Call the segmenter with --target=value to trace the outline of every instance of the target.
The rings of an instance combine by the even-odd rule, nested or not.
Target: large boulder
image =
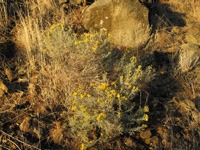
[[[178,62],[178,67],[182,72],[186,72],[192,69],[197,66],[198,62],[199,64],[200,56],[200,47],[196,44],[192,43],[182,44],[180,51],[179,49]]]
[[[200,24],[198,23],[190,23],[188,26],[188,30],[186,34],[185,40],[189,43],[194,43],[200,45]]]
[[[143,45],[148,41],[150,34],[149,19],[148,21],[149,10],[137,0],[122,0],[124,1],[116,0],[98,0],[95,2],[87,8],[85,10],[83,13],[83,24],[86,29],[89,30],[93,29],[98,31],[101,29],[107,30],[111,35],[111,39],[114,44],[119,46],[132,47],[138,48],[139,47]]]

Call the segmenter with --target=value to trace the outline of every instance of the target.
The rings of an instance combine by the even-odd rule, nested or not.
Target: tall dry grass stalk
[[[28,81],[33,85],[28,89],[33,92],[30,93],[36,93],[36,87],[39,87],[43,89],[47,88],[48,89],[41,94],[45,95],[49,95],[54,100],[55,90],[53,89],[57,89],[57,79],[56,74],[59,74],[58,70],[60,69],[60,64],[54,64],[54,68],[52,70],[52,64],[47,62],[46,63],[44,51],[43,37],[42,33],[55,22],[59,22],[61,17],[58,12],[59,12],[59,8],[53,0],[47,1],[41,0],[31,1],[31,0],[26,2],[25,6],[25,11],[20,10],[22,9],[17,10],[17,14],[19,18],[16,22],[16,25],[12,32],[13,32],[14,36],[14,41],[20,52],[26,60],[26,66],[24,72],[26,72]]]
[[[2,38],[3,37],[7,36],[5,35],[7,30],[8,30],[7,27],[8,29],[9,20],[8,16],[7,7],[6,3],[0,3],[0,39],[1,39],[0,43],[3,43]]]
[[[27,78],[31,86],[29,86],[29,90],[33,95],[40,94],[43,100],[50,105],[54,104],[65,103],[66,99],[71,93],[79,88],[87,91],[90,83],[94,81],[98,82],[97,74],[99,67],[98,56],[97,58],[88,50],[92,50],[92,45],[86,45],[89,44],[85,41],[86,46],[78,49],[79,50],[74,49],[75,43],[71,38],[76,36],[67,33],[70,28],[63,29],[61,32],[53,31],[53,27],[57,27],[56,24],[63,23],[63,17],[57,5],[52,1],[48,1],[36,0],[36,2],[32,4],[27,4],[27,10],[25,13],[20,11],[18,12],[19,19],[15,28],[13,31],[15,37],[14,41],[26,59],[26,66],[24,71],[27,73]],[[48,34],[58,36],[47,44],[44,41],[46,36],[48,40]],[[48,44],[54,46],[55,42],[59,44],[51,49],[51,51],[46,51],[46,48],[48,48]],[[67,26],[73,25],[69,20],[65,20]],[[76,14],[74,14],[74,18],[81,17],[79,12],[76,17]],[[59,34],[66,36],[60,39]],[[64,46],[62,48],[58,48],[62,45]],[[68,44],[72,44],[72,46],[68,46]],[[87,49],[88,46],[91,49]],[[65,25],[62,27],[65,28]]]

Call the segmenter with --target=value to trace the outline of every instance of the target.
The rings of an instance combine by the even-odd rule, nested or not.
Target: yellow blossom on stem
[[[74,91],[73,96],[77,96],[77,92],[75,92]]]
[[[119,98],[120,98],[120,94],[118,93],[116,97]]]
[[[120,117],[121,116],[121,112],[118,112],[118,117]]]
[[[112,81],[111,86],[116,85],[116,84],[117,83],[113,82]]]
[[[143,66],[139,65],[138,68],[141,69],[142,67]]]
[[[103,119],[107,117],[107,115],[103,113],[100,113],[97,118],[97,120],[103,122]]]
[[[76,40],[74,44],[77,45],[78,43]]]
[[[146,122],[147,121],[149,120],[149,116],[146,114],[144,114],[144,118]]]
[[[101,103],[103,101],[101,100],[103,99],[99,98],[98,97],[97,102]]]
[[[124,77],[122,76],[120,76],[120,78],[122,81]]]
[[[109,91],[114,95],[116,95],[116,91],[114,90]]]
[[[98,86],[99,90],[106,90],[108,86],[108,83],[102,83],[102,84]]]
[[[149,112],[149,108],[146,104],[144,107],[144,112]]]
[[[76,99],[72,102],[75,104],[77,104],[77,100]]]
[[[85,145],[83,144],[81,144],[81,146],[80,150],[85,150]]]
[[[84,42],[87,43],[89,42],[88,38],[85,38]]]
[[[135,56],[134,56],[130,58],[131,62],[136,62],[137,60]]]
[[[77,106],[73,106],[71,109],[72,111],[76,111],[77,110]]]
[[[142,127],[147,128],[148,126],[149,125],[143,124],[142,123]]]
[[[84,98],[84,95],[82,94],[79,96],[82,98]]]

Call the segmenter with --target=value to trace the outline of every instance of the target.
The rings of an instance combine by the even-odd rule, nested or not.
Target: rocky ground
[[[182,2],[166,0],[161,1],[154,4],[146,3],[141,6],[148,10],[149,14],[148,19],[151,26],[151,32],[148,32],[150,39],[144,39],[145,44],[137,46],[137,58],[147,66],[150,65],[155,71],[154,79],[146,85],[143,85],[141,93],[136,98],[136,102],[142,102],[149,106],[149,120],[147,123],[148,127],[144,130],[130,134],[125,133],[115,137],[110,137],[105,141],[96,143],[88,149],[93,150],[107,150],[118,149],[127,150],[136,149],[140,150],[157,149],[173,149],[196,150],[200,149],[200,100],[199,96],[200,90],[199,86],[200,72],[199,64],[200,36],[200,19],[195,15],[200,9],[197,1],[184,1]],[[68,106],[60,102],[47,103],[42,92],[43,88],[51,89],[51,84],[38,84],[43,79],[48,79],[49,74],[47,71],[37,68],[32,72],[31,62],[24,58],[33,58],[26,55],[24,49],[28,48],[23,45],[24,38],[20,42],[16,37],[22,35],[19,25],[23,26],[23,22],[19,24],[21,17],[15,12],[10,11],[8,22],[2,22],[1,25],[7,25],[0,33],[0,138],[0,149],[81,149],[81,142],[68,134],[68,127],[66,124],[69,110]],[[83,21],[82,10],[92,5],[75,5],[71,3],[65,3],[62,7],[65,19],[55,13],[47,3],[45,7],[48,11],[52,12],[52,17],[62,20],[65,24],[73,26],[73,31],[80,36],[87,31]],[[119,52],[123,51],[130,43],[127,44],[125,40],[120,43],[122,44],[115,47]],[[96,128],[89,134],[93,139],[98,138],[100,133]],[[58,95],[56,98],[64,96],[62,89],[52,87]],[[194,6],[194,13],[189,12],[185,9]],[[29,44],[31,48],[38,44],[33,38],[33,45]],[[36,13],[33,17],[37,17],[37,9],[33,8],[32,13]],[[119,30],[115,25],[111,33],[115,34],[115,30]],[[127,30],[123,30],[122,33],[127,32]],[[41,65],[36,63],[35,67]],[[46,22],[45,18],[42,22]]]

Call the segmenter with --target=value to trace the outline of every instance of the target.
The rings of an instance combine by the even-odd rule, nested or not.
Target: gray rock
[[[200,56],[200,48],[197,44],[191,43],[187,43],[189,44],[184,44],[182,45],[180,51],[179,49],[178,63],[178,67],[182,72],[186,72],[193,68],[198,64]]]
[[[186,34],[185,40],[189,43],[194,43],[200,45],[200,24],[198,23],[190,23],[188,26],[188,30]]]
[[[83,14],[83,23],[84,27],[88,30],[93,29],[98,31],[101,29],[107,30],[111,35],[111,40],[115,45],[129,47],[137,47],[137,48],[145,44],[148,40],[150,33],[149,23],[148,18],[148,13],[149,13],[148,9],[137,0],[122,0],[124,1],[116,0],[98,0],[95,2],[87,8],[85,10]]]

